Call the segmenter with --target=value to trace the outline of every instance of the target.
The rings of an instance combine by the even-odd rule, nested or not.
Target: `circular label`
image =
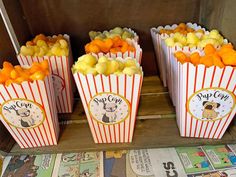
[[[225,117],[232,112],[233,109],[235,105],[235,95],[231,92],[225,89],[219,88],[206,88],[198,91],[193,94],[189,99],[187,103],[187,109],[188,111],[194,118],[205,121],[215,121],[221,119]]]
[[[65,87],[65,82],[63,78],[56,74],[52,74],[53,84],[55,92],[56,97],[60,95],[62,91]]]
[[[130,104],[128,100],[122,96],[117,94],[104,92],[96,95],[91,99],[88,106],[89,112],[92,118],[99,122],[103,124],[115,124],[119,123],[123,121],[129,116],[130,112]]]
[[[44,110],[41,105],[30,100],[17,98],[18,99],[15,99],[9,100],[3,103],[0,109],[0,112],[6,122],[11,125],[17,128],[33,128],[38,126],[42,124],[45,118],[45,114]]]

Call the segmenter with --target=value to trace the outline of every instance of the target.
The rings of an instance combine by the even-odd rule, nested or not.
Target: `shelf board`
[[[109,150],[128,149],[151,148],[181,146],[193,146],[207,144],[213,144],[236,143],[236,126],[229,128],[221,140],[206,139],[186,138],[180,137],[175,118],[175,112],[168,94],[167,89],[163,87],[159,78],[157,77],[145,77],[142,89],[138,113],[134,135],[133,143],[105,144],[95,144],[92,137],[82,105],[79,99],[76,99],[73,114],[61,114],[59,115],[61,127],[61,133],[58,145],[40,148],[22,149],[16,144],[14,145],[9,154],[30,153],[34,154],[47,153],[74,152],[83,151],[92,151]]]

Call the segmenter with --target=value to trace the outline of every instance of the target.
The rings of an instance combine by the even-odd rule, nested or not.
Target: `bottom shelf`
[[[210,144],[225,144],[236,143],[236,131],[235,126],[230,127],[221,140],[205,139],[188,138],[184,138],[179,136],[179,131],[174,118],[164,118],[158,119],[137,120],[133,142],[124,144],[95,144],[93,141],[88,124],[86,122],[82,123],[73,123],[65,125],[62,125],[61,133],[62,135],[57,146],[52,146],[48,147],[27,149],[22,149],[16,144],[11,150],[10,154],[20,154],[28,153],[26,154],[49,153],[72,152],[83,151],[96,151],[111,150],[132,149],[155,148],[179,146],[192,146]]]

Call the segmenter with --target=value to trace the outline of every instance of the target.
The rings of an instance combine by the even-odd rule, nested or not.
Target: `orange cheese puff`
[[[113,46],[113,42],[112,39],[108,38],[104,40],[104,44],[107,48],[111,48]]]
[[[128,49],[129,44],[125,41],[123,41],[121,49],[122,54],[123,53],[125,53]]]
[[[37,34],[33,40],[33,43],[36,44],[38,40],[40,40],[47,41],[47,37],[43,34],[39,34],[38,36]]]
[[[224,53],[221,57],[222,57],[222,60],[225,65],[229,65],[236,66],[236,51],[230,51],[232,52],[228,52]]]
[[[90,44],[89,47],[89,52],[94,53],[99,53],[100,52],[100,48],[96,45]]]
[[[167,32],[168,31],[164,29],[160,29],[159,33],[162,34]]]
[[[180,23],[177,28],[184,29],[184,31],[187,27],[185,23]]]
[[[116,48],[112,48],[111,47],[110,52],[113,53],[121,52],[121,48],[119,47],[114,47]]]
[[[187,27],[186,31],[187,29],[187,32],[194,32],[194,29],[193,28]]]
[[[41,70],[40,64],[36,62],[33,62],[31,67],[29,69],[30,74],[32,74],[36,72]]]
[[[15,78],[19,77],[20,74],[16,71],[18,70],[13,69],[10,73],[11,80],[12,79],[17,79]]]
[[[96,40],[91,41],[91,44],[95,44],[96,45],[100,48],[104,46],[105,45],[103,41],[99,39],[94,39]]]
[[[30,78],[32,81],[37,80],[43,80],[45,76],[45,75],[42,71],[38,71],[36,72],[30,76]]]
[[[178,60],[178,61],[182,63],[182,64],[186,62],[189,62],[190,60],[186,55],[186,54],[181,51],[177,51],[177,53],[176,51],[174,55]]]
[[[112,39],[113,41],[113,46],[111,46],[116,48],[117,47],[121,47],[123,42],[123,40],[118,36],[117,36]]]
[[[190,55],[190,60],[192,64],[197,65],[200,63],[200,56],[198,52],[195,52]]]
[[[42,60],[44,61],[40,62],[40,67],[45,71],[49,69],[49,65],[48,60]]]
[[[221,47],[217,52],[219,55],[220,56],[222,57],[224,54],[225,53],[231,52],[234,51],[233,47],[231,43],[227,44],[226,44]]]
[[[205,55],[207,55],[215,53],[216,49],[215,48],[212,44],[207,44],[204,48]]]
[[[5,83],[8,78],[9,80],[9,76],[6,76],[1,70],[0,73],[0,84],[4,84]]]
[[[220,57],[216,54],[214,54],[213,56],[212,54],[213,62],[214,65],[219,67],[222,68],[225,66],[222,61]]]
[[[87,43],[85,46],[85,52],[88,53],[89,53],[89,47],[90,43]]]
[[[214,65],[212,56],[207,55],[200,58],[200,64],[204,64],[205,66],[209,67]]]

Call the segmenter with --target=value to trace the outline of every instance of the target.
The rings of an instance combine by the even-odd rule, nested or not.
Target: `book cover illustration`
[[[201,148],[202,147],[180,147],[175,149],[178,155],[187,174],[190,174],[194,173],[212,171],[213,169],[213,168],[208,158],[205,153]]]
[[[228,168],[236,166],[236,157],[233,151],[226,145],[218,145],[214,146],[204,146],[203,149],[205,151],[213,165],[216,169],[224,168]]]

